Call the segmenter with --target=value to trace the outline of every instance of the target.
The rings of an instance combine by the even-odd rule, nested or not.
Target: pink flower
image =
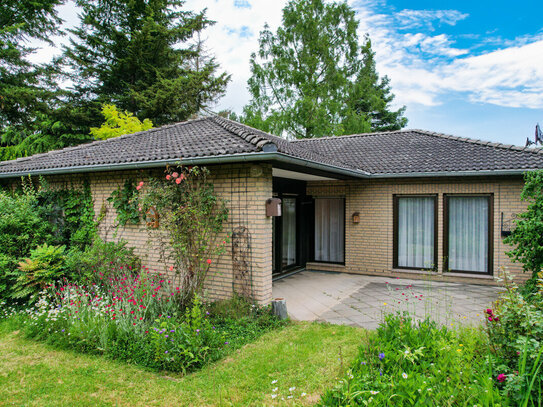
[[[176,178],[180,175],[176,172],[174,172],[172,175],[173,178]]]
[[[174,270],[174,266],[170,266],[169,271],[173,271]]]
[[[178,178],[175,180],[176,184],[180,184],[181,182],[181,178]]]
[[[502,373],[497,376],[497,381],[500,382],[505,382],[506,380],[506,375]]]
[[[489,316],[488,319],[488,321],[492,322],[493,320],[492,316]]]
[[[169,180],[171,179],[171,175],[167,174],[169,175],[166,175],[166,179]]]
[[[490,315],[494,314],[493,313],[492,308],[491,310],[490,308],[485,311],[485,312]]]
[[[143,187],[144,183],[145,182],[141,181],[136,188],[138,190],[139,190]]]

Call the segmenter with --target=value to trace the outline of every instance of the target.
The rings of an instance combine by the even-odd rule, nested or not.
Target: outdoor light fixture
[[[266,200],[266,216],[281,216],[281,199],[277,198],[270,198]]]
[[[356,224],[360,223],[360,213],[358,212],[354,212],[352,215],[352,223]]]

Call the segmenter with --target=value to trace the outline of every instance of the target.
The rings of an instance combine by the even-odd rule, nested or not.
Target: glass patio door
[[[297,265],[296,218],[296,198],[292,197],[284,197],[282,201],[282,268]]]

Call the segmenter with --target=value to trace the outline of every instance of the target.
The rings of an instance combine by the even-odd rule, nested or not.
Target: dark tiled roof
[[[0,173],[19,173],[75,167],[89,167],[128,163],[141,163],[157,161],[253,153],[265,151],[277,151],[295,157],[335,166],[343,167],[347,166],[291,143],[283,139],[220,117],[207,117],[169,125],[107,140],[94,142],[0,163]]]
[[[391,132],[371,133],[337,137],[297,140],[293,143],[342,162],[354,168],[363,170],[373,174],[401,174],[476,171],[511,170],[525,170],[543,168],[543,149],[526,148],[458,137],[420,130],[404,130]]]
[[[183,159],[193,159],[244,154],[252,155],[261,152],[274,152],[310,162],[334,167],[349,171],[351,175],[380,175],[474,171],[543,169],[543,149],[530,149],[461,138],[419,130],[411,130],[289,141],[239,123],[215,116],[211,116],[170,125],[103,141],[99,141],[10,161],[0,162],[0,176],[6,177],[37,172],[62,172],[74,169],[107,168],[107,166],[158,164]]]

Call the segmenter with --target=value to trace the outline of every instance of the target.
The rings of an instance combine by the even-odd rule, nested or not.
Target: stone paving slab
[[[483,311],[493,303],[503,289],[499,287],[469,284],[438,282],[394,278],[390,277],[369,276],[313,271],[304,271],[273,282],[273,298],[286,298],[288,312],[291,318],[297,320],[316,320],[339,324],[346,324],[375,329],[387,313],[399,311],[407,311],[418,319],[423,319],[430,314],[434,320],[446,325],[463,324],[480,324],[484,318]]]

